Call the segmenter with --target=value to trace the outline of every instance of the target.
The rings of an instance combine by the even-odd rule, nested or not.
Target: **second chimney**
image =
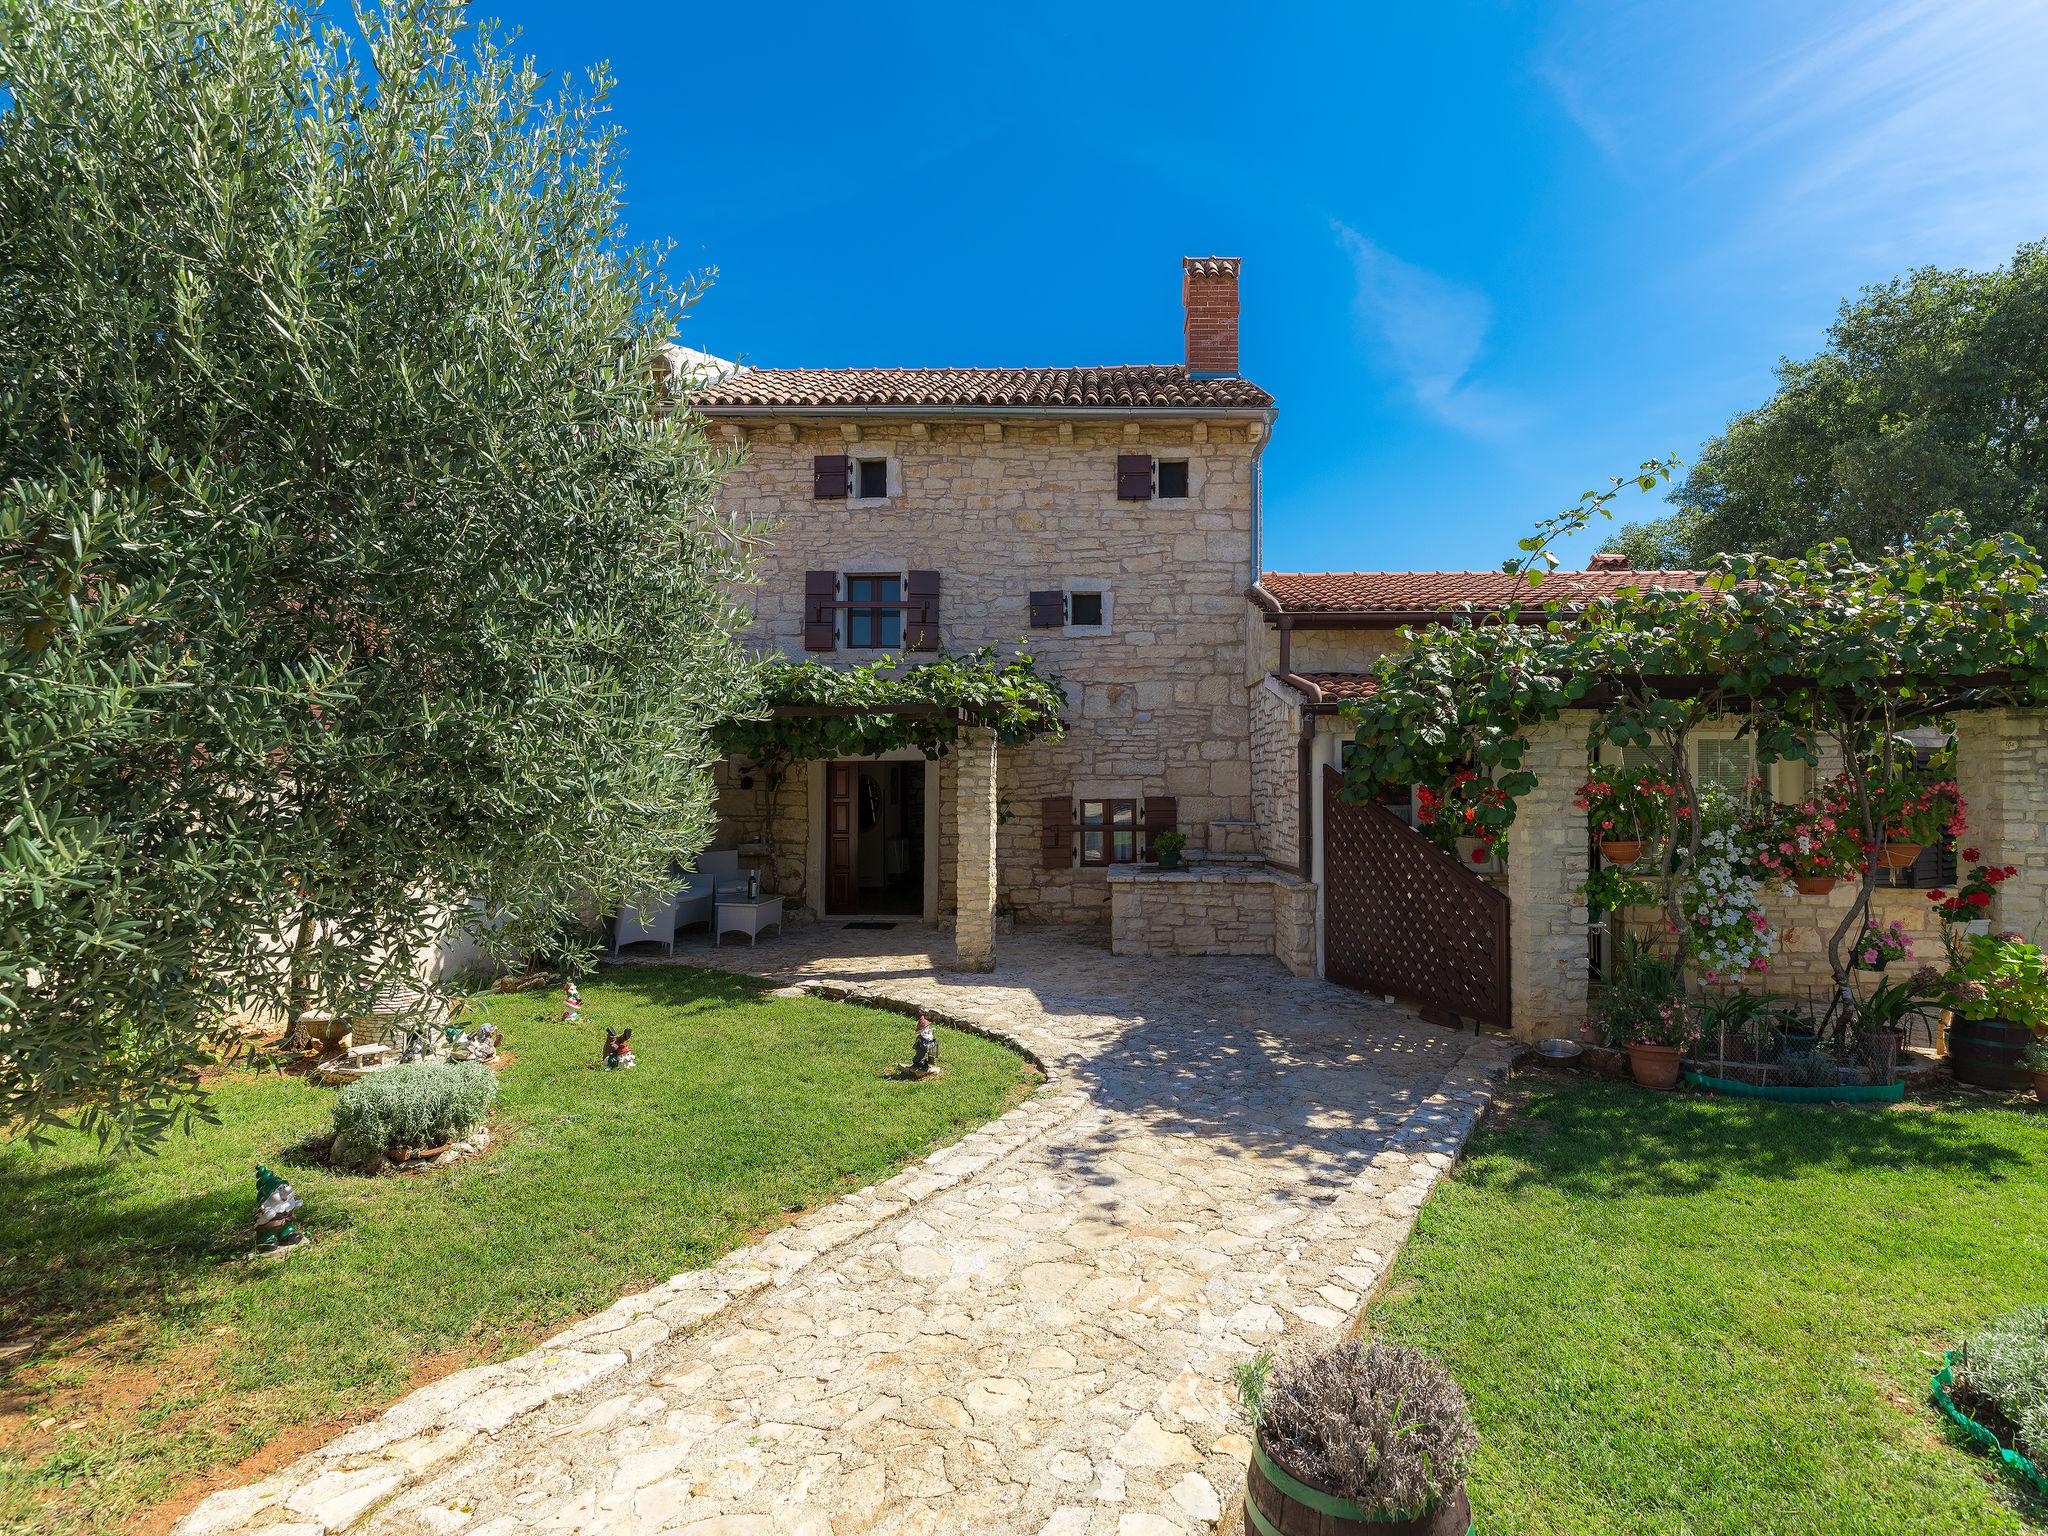
[[[1222,257],[1187,257],[1183,259],[1186,367],[1193,377],[1233,377],[1239,374],[1239,259]]]

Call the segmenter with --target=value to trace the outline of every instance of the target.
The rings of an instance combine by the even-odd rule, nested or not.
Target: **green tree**
[[[1779,364],[1777,394],[1708,443],[1670,498],[1675,510],[1665,519],[1625,526],[1606,543],[1644,566],[1702,566],[1723,550],[1790,555],[1838,538],[1866,559],[1921,531],[1926,519],[1943,508],[1963,508],[1979,533],[2014,532],[2036,547],[2048,547],[2048,242],[2021,246],[2010,265],[1985,272],[1922,269],[1845,302],[1820,354]]]
[[[667,344],[695,292],[621,234],[618,153],[602,72],[559,94],[444,7],[408,0],[345,34],[299,0],[0,0],[0,922],[0,1118],[33,1125],[72,1118],[146,1141],[203,1101],[196,1079],[230,1003],[349,1007],[414,961],[449,910],[490,911],[506,947],[556,930],[577,904],[617,897],[709,839],[711,731],[745,684],[727,585],[743,573],[750,534],[713,506],[721,455],[670,397]]]

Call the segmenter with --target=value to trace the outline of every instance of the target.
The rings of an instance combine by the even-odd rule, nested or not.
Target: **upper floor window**
[[[849,573],[845,578],[846,598],[845,621],[846,643],[850,648],[895,648],[901,643],[902,611],[900,606],[862,607],[863,603],[900,605],[902,598],[902,578],[894,573],[862,574]]]
[[[1185,499],[1190,495],[1189,462],[1184,459],[1162,459],[1157,461],[1157,496],[1162,499]]]
[[[882,499],[888,497],[888,463],[886,459],[875,458],[857,460],[857,496],[863,499]]]

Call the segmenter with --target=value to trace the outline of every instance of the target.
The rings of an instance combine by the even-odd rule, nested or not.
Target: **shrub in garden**
[[[333,1161],[348,1166],[360,1166],[395,1150],[436,1147],[462,1138],[481,1125],[497,1095],[497,1077],[488,1067],[472,1062],[427,1061],[400,1065],[372,1074],[345,1086],[338,1096],[333,1115]]]
[[[1959,1358],[1959,1384],[1970,1398],[1996,1409],[2016,1430],[2020,1449],[2039,1465],[2048,1460],[2048,1305],[2034,1304],[2004,1315],[1967,1340]]]
[[[1292,1475],[1318,1485],[1380,1516],[1414,1517],[1435,1506],[1462,1484],[1479,1441],[1462,1391],[1439,1363],[1420,1351],[1401,1345],[1347,1339],[1294,1346],[1267,1364],[1264,1357],[1239,1374],[1240,1386],[1267,1453]]]

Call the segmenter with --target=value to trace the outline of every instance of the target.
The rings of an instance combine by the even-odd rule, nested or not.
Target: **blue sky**
[[[2035,0],[1523,4],[1176,6],[677,6],[573,0],[485,0],[550,71],[613,62],[635,237],[674,240],[679,262],[719,270],[683,341],[774,366],[1077,364],[1180,360],[1179,257],[1243,256],[1243,369],[1277,396],[1282,415],[1265,461],[1269,568],[1493,568],[1535,520],[1648,456],[1693,454],[1735,412],[1766,398],[1777,358],[1813,351],[1842,296],[1919,264],[1990,266],[2048,230],[2048,7]],[[1631,516],[1662,510],[1631,492]]]

